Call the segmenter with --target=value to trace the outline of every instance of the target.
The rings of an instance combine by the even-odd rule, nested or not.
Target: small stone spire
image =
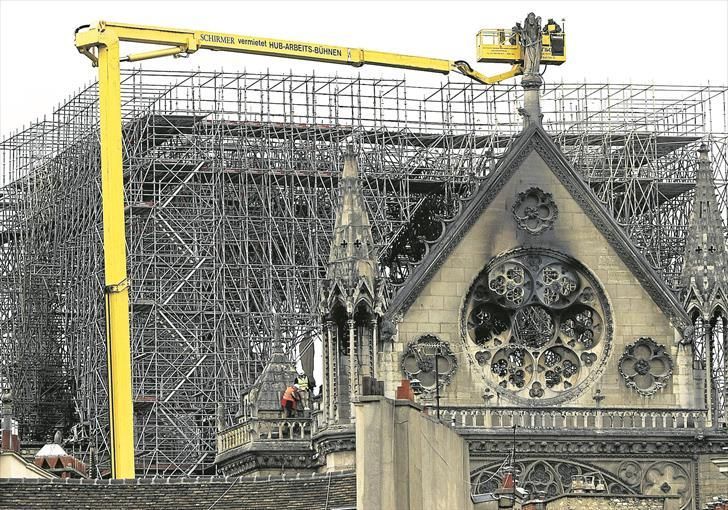
[[[724,294],[728,289],[728,281],[726,277],[726,267],[728,267],[728,253],[726,249],[723,225],[715,193],[715,188],[707,146],[703,143],[699,149],[699,158],[693,207],[687,234],[683,266],[680,283],[686,298],[693,292],[706,304],[716,296],[716,291],[722,288]]]
[[[348,294],[354,291],[362,282],[371,297],[374,298],[377,269],[377,261],[371,226],[369,220],[362,191],[357,160],[350,147],[344,158],[344,167],[339,183],[338,201],[327,273],[327,278],[331,285],[338,285]]]

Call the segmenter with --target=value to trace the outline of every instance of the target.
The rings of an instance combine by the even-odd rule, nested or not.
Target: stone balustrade
[[[252,418],[218,433],[217,442],[218,453],[222,453],[237,447],[256,441],[307,440],[311,440],[311,420],[306,418],[294,418],[264,419]]]
[[[326,428],[327,424],[325,413],[321,410],[317,409],[312,411],[311,415],[312,435],[315,436],[317,432]]]
[[[511,428],[516,425],[522,428],[551,430],[578,429],[594,430],[639,429],[670,430],[677,429],[701,429],[706,427],[707,414],[704,410],[686,409],[615,409],[572,408],[537,409],[524,407],[502,408],[483,407],[478,409],[451,407],[441,407],[441,419],[459,428]],[[434,408],[429,411],[434,415]]]

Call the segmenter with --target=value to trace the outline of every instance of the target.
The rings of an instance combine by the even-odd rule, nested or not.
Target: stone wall
[[[356,436],[357,500],[359,509],[434,510],[471,509],[469,460],[465,442],[451,429],[422,414],[420,407],[409,401],[391,400],[381,397],[362,397],[356,408]]]
[[[605,398],[601,407],[675,408],[700,406],[698,396],[692,390],[692,375],[689,350],[678,348],[675,331],[668,319],[572,196],[537,153],[533,151],[511,178],[425,286],[398,326],[398,335],[392,352],[380,355],[380,377],[386,380],[387,396],[392,394],[402,376],[400,361],[407,344],[426,334],[431,334],[450,344],[453,352],[457,353],[459,367],[452,383],[442,390],[442,405],[482,405],[484,384],[482,369],[465,351],[470,347],[462,340],[460,320],[465,297],[474,280],[489,260],[506,251],[522,246],[538,246],[561,252],[578,260],[592,272],[606,292],[614,320],[613,344],[603,374],[577,398],[572,398],[565,405],[594,406],[593,393],[597,388]],[[666,347],[674,362],[673,377],[666,387],[653,396],[646,398],[627,388],[618,371],[618,362],[626,346],[642,336],[650,337]],[[534,185],[551,194],[558,208],[558,217],[552,229],[536,237],[517,229],[511,210],[518,193]],[[495,405],[512,405],[507,399],[499,396],[491,403]]]
[[[610,496],[594,494],[573,494],[563,496],[546,502],[545,506],[545,510],[669,510],[678,508],[671,504],[675,498],[655,496]],[[523,510],[535,510],[537,507],[533,505],[524,505]]]
[[[712,461],[722,459],[726,459],[728,455],[701,455],[698,460],[698,484],[700,492],[700,508],[704,507],[706,503],[710,502],[715,497],[724,497],[728,496],[728,473],[720,473],[718,466]],[[728,448],[728,440],[726,440],[726,445]]]
[[[55,476],[29,462],[28,462],[19,455],[14,452],[0,451],[0,478],[9,478],[50,479]]]

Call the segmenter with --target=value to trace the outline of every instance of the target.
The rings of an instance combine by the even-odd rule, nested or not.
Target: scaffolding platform
[[[216,406],[223,403],[231,423],[240,403],[240,392],[259,375],[271,352],[274,310],[278,312],[288,353],[299,357],[298,347],[317,337],[319,284],[325,273],[343,150],[348,142],[357,144],[367,206],[384,271],[399,272],[396,266],[420,257],[423,242],[440,234],[440,219],[456,213],[459,201],[492,173],[521,130],[522,87],[514,84],[483,85],[449,80],[428,88],[402,80],[286,74],[130,70],[122,75],[128,266],[132,308],[131,321],[137,464],[145,475],[173,476],[208,473],[214,466]],[[87,462],[93,451],[98,452],[97,475],[109,466],[97,92],[95,83],[68,98],[48,116],[0,142],[0,383],[13,386],[23,437],[42,440],[60,424],[87,423],[88,435],[73,445],[73,454]],[[726,86],[553,83],[543,88],[544,127],[667,283],[675,285],[681,266],[699,143],[709,142],[722,214],[728,213]]]

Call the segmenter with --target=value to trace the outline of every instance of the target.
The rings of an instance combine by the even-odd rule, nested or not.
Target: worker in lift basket
[[[516,22],[514,26],[513,26],[511,30],[511,34],[509,38],[509,41],[511,45],[515,45],[517,44],[522,33],[523,29],[520,22]]]
[[[281,400],[282,409],[285,411],[286,418],[294,417],[298,406],[298,403],[301,399],[298,387],[294,384],[295,385],[288,386],[285,391]]]
[[[297,371],[297,375],[294,381],[294,385],[297,385],[299,389],[303,409],[310,409],[311,394],[315,385],[314,379],[306,374],[303,370],[299,369]]]

